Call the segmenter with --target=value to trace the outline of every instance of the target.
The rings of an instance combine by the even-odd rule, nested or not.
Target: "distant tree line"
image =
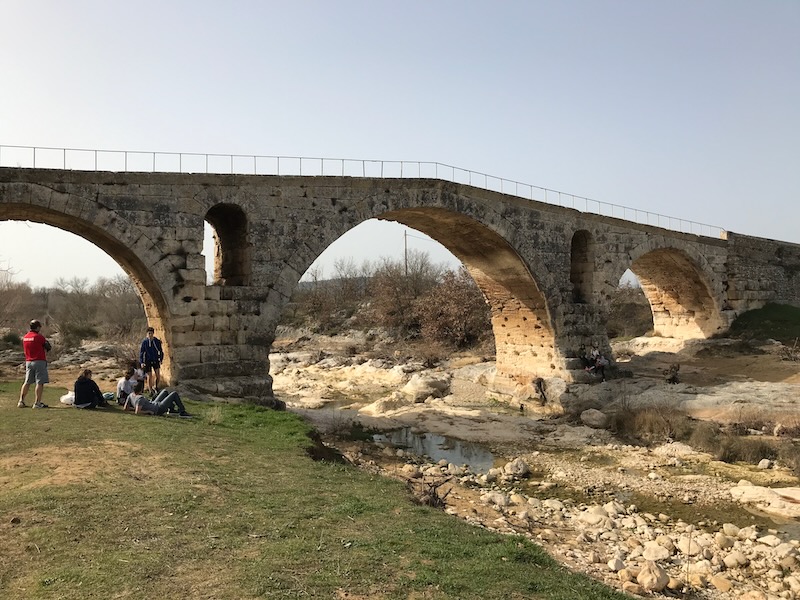
[[[375,263],[365,262],[359,267],[350,258],[334,262],[334,276],[324,280],[319,269],[311,269],[308,280],[298,286],[283,315],[283,324],[308,327],[317,332],[331,334],[350,328],[361,329],[384,328],[402,340],[433,342],[452,349],[469,348],[491,338],[490,310],[482,294],[464,267],[454,271],[431,262],[427,253],[411,250],[404,259],[382,258]]]
[[[27,331],[27,325],[32,318],[43,319],[50,334],[59,336],[54,352],[75,347],[86,339],[114,339],[124,343],[131,343],[140,336],[147,324],[142,303],[130,278],[121,275],[111,278],[98,278],[93,284],[86,278],[57,279],[52,287],[33,288],[26,282],[15,282],[11,271],[0,271],[0,331],[4,331],[3,340],[6,346],[18,345],[20,336]]]

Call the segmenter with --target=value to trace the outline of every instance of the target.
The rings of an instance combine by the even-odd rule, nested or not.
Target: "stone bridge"
[[[270,396],[269,354],[279,316],[304,272],[331,243],[365,220],[376,218],[400,222],[435,238],[462,261],[482,291],[491,309],[497,364],[494,391],[505,393],[537,376],[576,379],[580,368],[574,352],[582,344],[594,344],[609,353],[605,324],[609,300],[627,268],[636,274],[652,307],[654,326],[659,335],[680,338],[704,338],[726,330],[736,315],[772,302],[800,305],[800,245],[728,233],[719,238],[699,236],[582,212],[438,179],[397,179],[349,177],[95,172],[25,168],[0,168],[0,219],[33,221],[55,226],[85,238],[114,258],[133,279],[143,301],[147,318],[165,344],[164,374],[170,383],[215,396]],[[209,285],[202,251],[205,221],[214,227],[217,243],[213,283]]]

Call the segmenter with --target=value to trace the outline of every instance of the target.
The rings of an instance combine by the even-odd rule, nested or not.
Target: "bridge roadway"
[[[721,238],[699,236],[570,209],[438,179],[400,179],[323,176],[236,175],[75,171],[31,168],[0,168],[0,219],[33,221],[55,226],[85,238],[115,259],[133,280],[141,296],[148,320],[166,346],[164,373],[169,383],[216,397],[272,396],[269,355],[279,317],[303,273],[330,244],[364,220],[375,218],[400,222],[435,238],[463,262],[491,306],[497,365],[492,390],[505,395],[536,377],[581,378],[575,351],[582,343],[610,352],[605,325],[610,297],[628,268],[638,276],[652,308],[655,332],[665,337],[704,338],[726,330],[736,315],[772,302],[800,305],[800,245],[726,232]],[[218,240],[212,284],[208,284],[202,248],[205,221],[214,227]]]

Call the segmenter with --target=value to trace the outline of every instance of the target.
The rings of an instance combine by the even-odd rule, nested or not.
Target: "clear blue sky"
[[[0,144],[111,149],[339,157],[437,161],[606,201],[707,223],[742,233],[799,242],[797,210],[800,180],[800,2],[791,0],[555,1],[280,1],[48,1],[4,2],[0,24]],[[34,285],[49,285],[57,277],[110,275],[118,271],[100,251],[87,252],[72,236],[48,238],[63,259],[38,264],[20,250],[27,225],[4,223],[0,225],[0,266],[8,264]],[[400,255],[403,229],[389,232],[363,227],[349,247],[368,249],[368,255]]]

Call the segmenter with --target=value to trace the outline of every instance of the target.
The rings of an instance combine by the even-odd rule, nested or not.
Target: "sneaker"
[[[17,405],[18,408],[26,408],[27,406],[25,402],[21,400],[20,400]]]
[[[35,402],[32,407],[32,408],[36,409],[37,408],[41,409],[42,408],[48,408],[48,406],[42,402]]]
[[[192,415],[185,411],[178,413],[179,418],[180,417],[185,418],[192,418]]]

